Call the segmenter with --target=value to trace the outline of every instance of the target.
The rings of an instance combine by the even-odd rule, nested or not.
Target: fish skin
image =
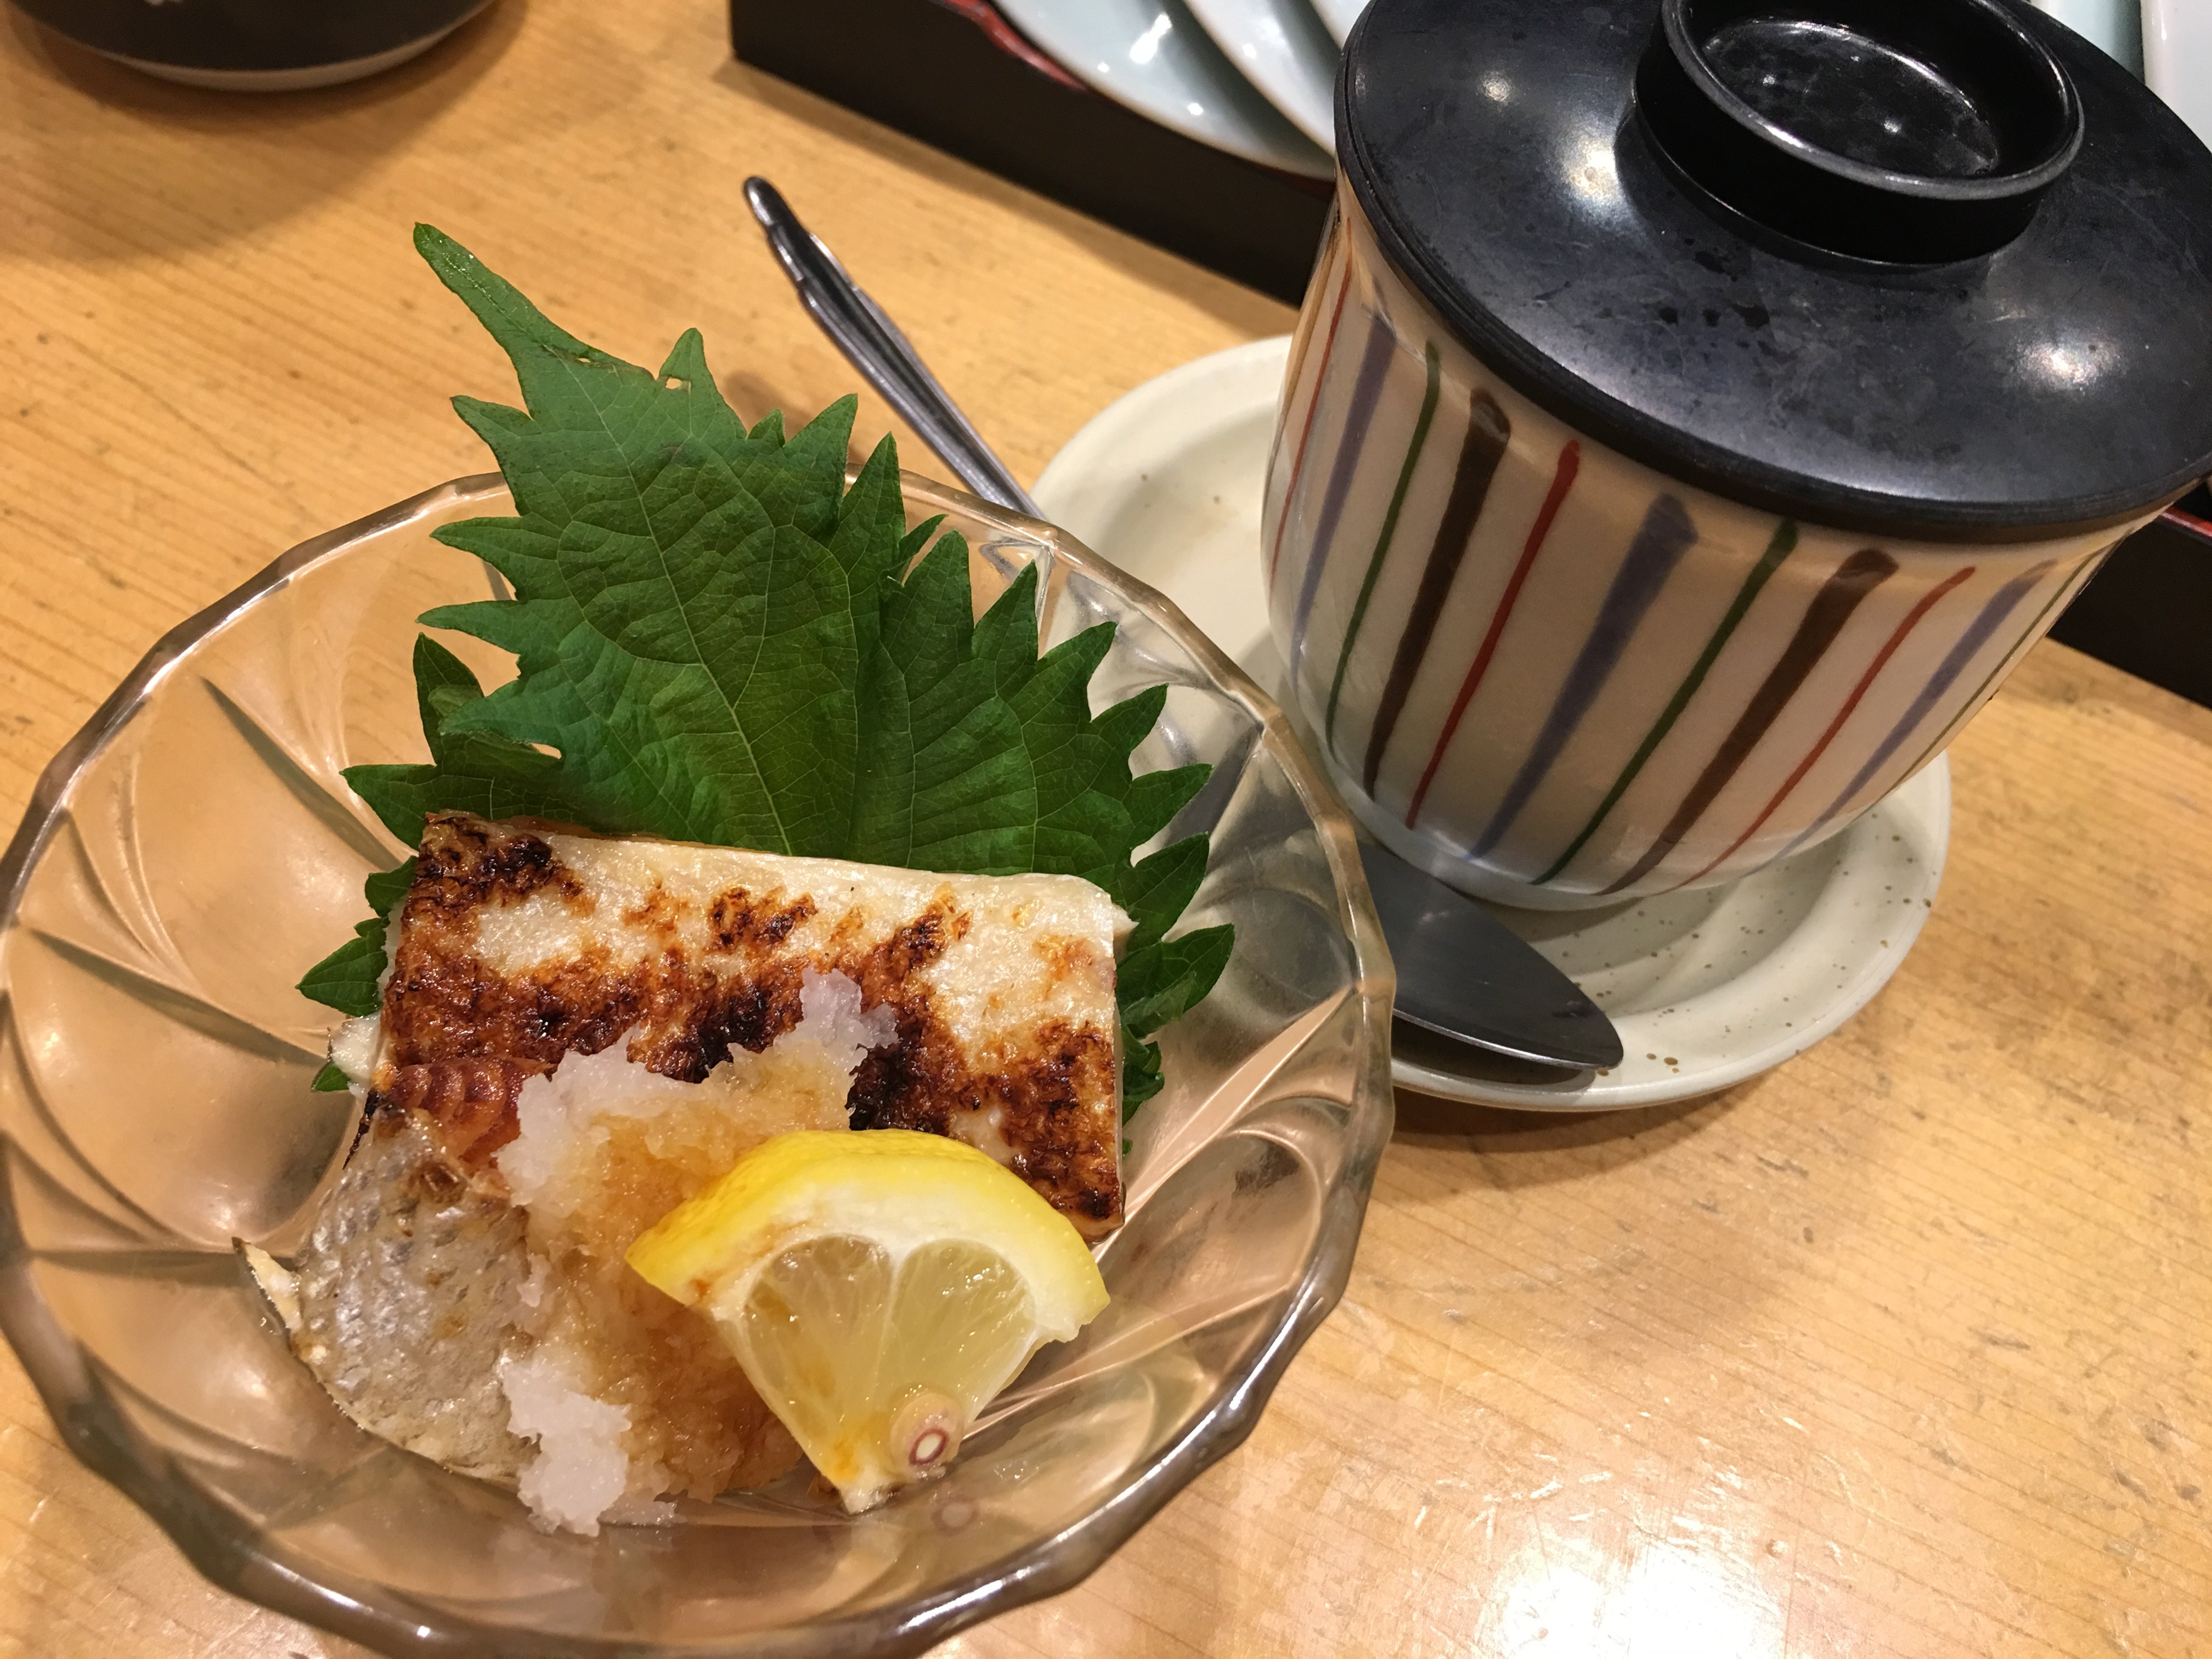
[[[531,1446],[508,1431],[509,1407],[498,1379],[499,1360],[526,1350],[524,1288],[531,1278],[523,1212],[510,1204],[502,1188],[473,1176],[444,1151],[428,1117],[413,1112],[377,1113],[325,1201],[286,1282],[276,1280],[276,1263],[253,1261],[255,1273],[285,1322],[292,1347],[350,1420],[368,1431],[460,1473],[512,1484],[533,1455]]]

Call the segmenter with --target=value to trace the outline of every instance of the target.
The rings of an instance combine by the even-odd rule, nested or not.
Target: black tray
[[[2051,631],[2051,637],[2203,705],[2212,708],[2212,491],[2200,489],[2129,539],[2063,611]]]
[[[1315,259],[1331,194],[1330,184],[1267,168],[1182,137],[1090,90],[1034,50],[983,0],[731,0],[731,34],[737,58],[1294,306],[1301,299]]]

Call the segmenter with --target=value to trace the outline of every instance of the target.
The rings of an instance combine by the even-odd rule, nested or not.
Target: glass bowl
[[[309,1091],[333,1018],[292,987],[358,920],[362,878],[398,854],[339,775],[355,760],[423,758],[408,662],[418,612],[486,592],[486,568],[429,539],[438,525],[510,508],[497,477],[447,484],[298,548],[161,641],[46,771],[0,872],[0,1322],[76,1455],[141,1504],[209,1577],[240,1595],[392,1654],[528,1653],[568,1656],[905,1654],[1081,1579],[1186,1483],[1243,1439],[1292,1355],[1340,1296],[1391,1115],[1387,1046],[1391,975],[1346,819],[1270,702],[1164,599],[1052,529],[909,477],[907,505],[968,535],[979,609],[1025,563],[1039,566],[1046,641],[1109,618],[1118,633],[1091,690],[1097,707],[1165,681],[1168,714],[1136,756],[1139,769],[1208,759],[1215,775],[1166,835],[1212,830],[1212,864],[1183,927],[1234,921],[1238,943],[1218,988],[1162,1036],[1167,1086],[1129,1125],[1127,1223],[1101,1252],[1113,1304],[1077,1341],[1046,1351],[995,1404],[947,1476],[858,1518],[811,1494],[805,1480],[682,1509],[670,1526],[605,1528],[596,1540],[538,1531],[509,1492],[448,1472],[354,1428],[297,1362],[240,1262],[238,1240],[286,1255],[340,1164],[356,1124],[351,1097]],[[513,667],[473,640],[448,641],[493,682]]]

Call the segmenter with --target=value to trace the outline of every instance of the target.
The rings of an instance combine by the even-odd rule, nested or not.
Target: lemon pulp
[[[1024,1182],[976,1150],[941,1137],[886,1129],[854,1133],[799,1132],[773,1138],[637,1239],[627,1259],[647,1281],[708,1313],[757,1389],[851,1510],[866,1509],[897,1486],[940,1471],[977,1415],[1043,1342],[1069,1338],[1107,1304],[1104,1285],[1079,1233]]]

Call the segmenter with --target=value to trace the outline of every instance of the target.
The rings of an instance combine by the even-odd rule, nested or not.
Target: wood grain
[[[1928,932],[1892,988],[1835,1037],[1770,1076],[1686,1108],[1540,1119],[1404,1098],[1349,1296],[1292,1369],[1255,1436],[1079,1589],[947,1644],[969,1659],[1141,1655],[2212,1656],[2212,714],[2047,645],[1959,741],[1952,862]],[[485,461],[442,399],[507,389],[495,353],[416,264],[406,228],[428,218],[468,241],[583,336],[639,358],[696,322],[741,409],[811,410],[853,379],[798,312],[741,210],[738,180],[767,173],[887,305],[1024,477],[1112,396],[1190,356],[1287,327],[1285,309],[730,63],[713,3],[611,8],[579,0],[507,0],[421,64],[352,90],[246,101],[158,87],[14,23],[0,32],[0,816],[19,813],[38,769],[158,634],[293,542]],[[131,1659],[356,1655],[356,1650],[209,1589],[147,1520],[70,1459],[12,1359],[0,1371],[0,1653]],[[890,429],[871,402],[861,436]]]

